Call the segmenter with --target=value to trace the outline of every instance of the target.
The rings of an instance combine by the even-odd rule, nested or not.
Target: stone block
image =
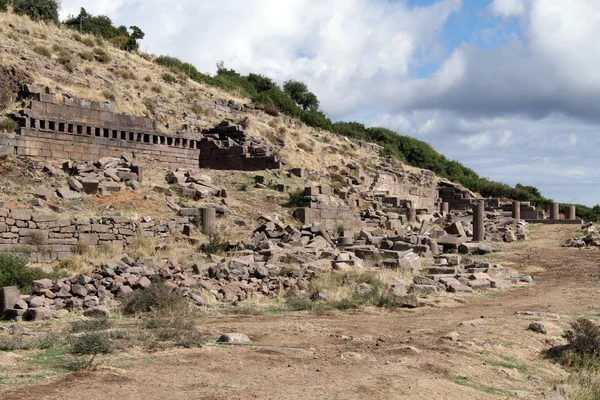
[[[0,318],[4,317],[5,311],[9,309],[13,309],[15,305],[19,302],[20,298],[20,293],[18,287],[14,286],[4,287],[0,288]]]

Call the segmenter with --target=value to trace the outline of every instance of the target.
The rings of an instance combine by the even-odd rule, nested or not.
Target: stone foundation
[[[32,210],[26,209],[0,209],[0,252],[6,252],[26,254],[31,262],[51,262],[71,257],[76,247],[82,245],[98,245],[102,244],[125,248],[132,243],[136,236],[157,237],[166,237],[182,233],[184,226],[190,222],[190,218],[182,217],[159,221],[139,222],[123,217],[77,218],[70,218],[64,217],[59,214],[34,214]]]

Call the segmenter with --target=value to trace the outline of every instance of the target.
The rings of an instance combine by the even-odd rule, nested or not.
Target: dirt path
[[[600,252],[561,248],[557,246],[574,233],[575,227],[544,226],[532,227],[530,241],[508,245],[496,260],[534,275],[536,283],[530,287],[462,296],[441,296],[437,305],[410,311],[387,312],[373,309],[317,315],[308,313],[287,313],[275,315],[211,317],[201,320],[206,332],[213,335],[223,332],[245,332],[260,346],[236,347],[209,345],[199,349],[165,351],[151,354],[132,351],[119,357],[135,361],[133,368],[106,368],[83,374],[73,374],[46,385],[19,387],[4,387],[3,400],[30,398],[53,399],[76,398],[99,399],[390,399],[465,399],[544,398],[540,395],[566,377],[565,371],[542,357],[541,351],[561,342],[560,334],[570,321],[581,315],[597,318],[599,307]],[[536,334],[526,329],[533,318],[514,314],[524,310],[560,314],[561,318],[544,320],[549,329],[548,335]],[[484,325],[459,327],[460,321],[477,320],[482,317],[488,322]],[[440,337],[452,331],[459,332],[460,340],[451,342]]]

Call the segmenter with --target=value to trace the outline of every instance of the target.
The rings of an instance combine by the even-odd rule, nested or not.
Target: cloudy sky
[[[227,0],[63,0],[63,15],[77,14],[81,5],[94,14],[107,14],[117,25],[139,25],[147,33],[141,49],[156,54],[168,54],[193,63],[202,71],[214,73],[216,61],[223,60],[226,66],[243,73],[254,72],[266,75],[280,82],[292,78],[304,81],[318,96],[326,113],[334,120],[356,120],[371,126],[383,126],[426,141],[449,158],[458,160],[483,176],[511,184],[520,183],[539,187],[543,194],[558,201],[594,205],[600,203],[600,48],[600,0]]]

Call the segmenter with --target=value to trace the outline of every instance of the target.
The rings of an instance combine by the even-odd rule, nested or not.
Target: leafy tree
[[[108,16],[102,15],[95,16],[88,13],[85,8],[81,8],[80,13],[76,16],[70,16],[64,23],[65,26],[86,33],[98,36],[108,40],[117,47],[129,51],[136,51],[140,48],[138,41],[145,37],[145,33],[137,26],[130,26],[131,34],[128,30],[126,26],[123,25],[116,27]]]
[[[59,16],[60,4],[59,0],[13,0],[13,11],[19,15],[26,15],[35,21],[50,21],[58,23],[59,21]]]
[[[316,111],[319,109],[319,102],[317,96],[310,92],[306,84],[302,82],[294,80],[289,80],[284,83],[283,88],[284,92],[288,95],[295,101],[297,105],[301,107],[305,110]]]

